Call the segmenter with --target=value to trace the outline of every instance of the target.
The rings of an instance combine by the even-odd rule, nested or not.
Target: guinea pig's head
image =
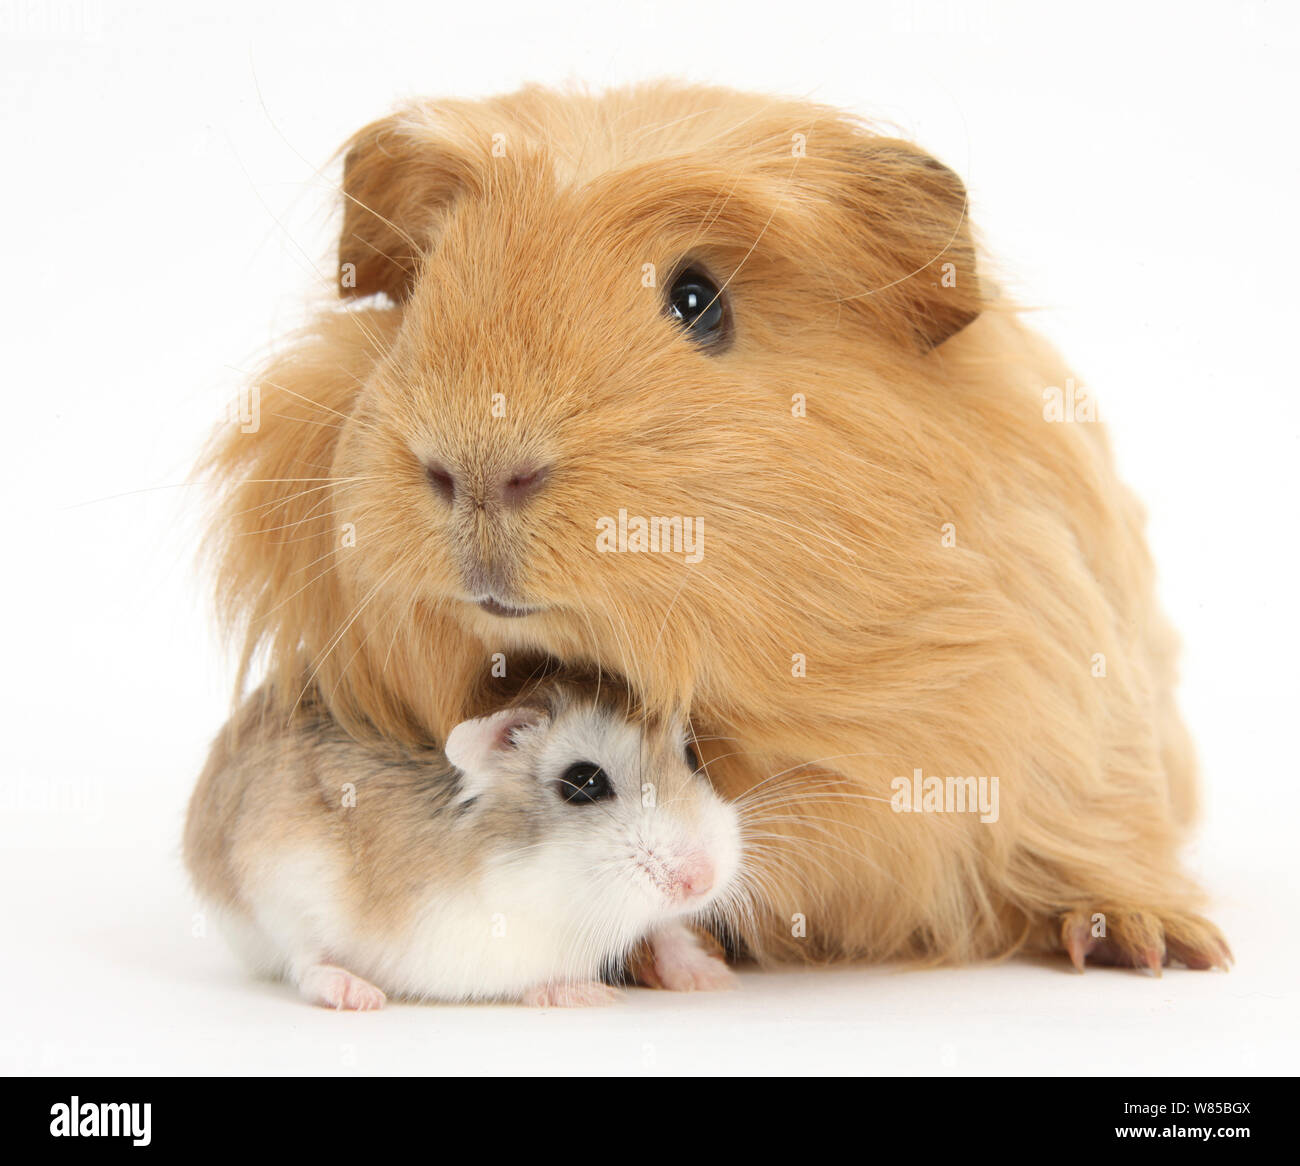
[[[662,920],[736,907],[740,899],[741,835],[737,813],[712,790],[681,720],[631,716],[607,701],[559,695],[542,707],[521,704],[457,724],[444,747],[449,761],[461,771],[458,800],[512,843],[503,856],[535,877],[552,883],[584,915],[593,929],[631,941]]]
[[[454,663],[458,635],[480,667],[494,651],[534,651],[623,673],[654,708],[695,707],[697,696],[740,691],[737,678],[778,667],[805,641],[800,620],[829,621],[853,607],[888,622],[891,591],[916,579],[920,522],[929,541],[936,520],[908,451],[944,432],[943,347],[982,310],[962,182],[920,149],[821,107],[706,88],[654,85],[589,97],[534,89],[486,102],[420,102],[359,132],[346,149],[339,289],[345,311],[325,316],[318,340],[289,355],[263,383],[261,431],[230,438],[217,464],[227,479],[244,474],[225,542],[227,608],[245,607],[249,651],[270,640],[282,665],[303,659],[343,721],[372,721],[396,736],[422,718],[441,734],[461,713],[401,717]]]

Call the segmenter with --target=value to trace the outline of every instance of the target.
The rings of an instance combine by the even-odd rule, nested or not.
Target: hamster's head
[[[898,500],[912,475],[897,451],[920,398],[932,397],[936,349],[981,311],[963,184],[925,152],[825,108],[708,89],[660,86],[594,97],[530,90],[491,102],[421,102],[358,133],[346,152],[341,296],[388,306],[356,326],[374,348],[373,366],[347,382],[348,403],[317,425],[337,437],[332,505],[316,510],[356,522],[356,542],[337,564],[348,593],[337,609],[350,637],[333,656],[383,654],[395,636],[367,633],[368,622],[390,612],[444,612],[480,642],[604,666],[634,678],[656,708],[691,707],[692,686],[722,660],[739,667],[765,646],[764,629],[734,619],[734,611],[768,612],[783,603],[771,580],[812,579],[826,592],[790,609],[835,610],[847,595],[915,575],[907,555],[921,534],[901,527],[927,508]],[[850,547],[830,537],[843,513],[858,535]]]
[[[634,941],[657,923],[681,916],[707,916],[711,910],[723,911],[736,896],[741,856],[740,825],[734,809],[713,791],[680,719],[631,718],[607,702],[565,696],[546,707],[516,706],[458,724],[447,737],[446,756],[461,773],[460,800],[496,841],[494,858],[518,864],[528,877],[547,880],[585,922],[585,929],[611,938],[613,946]]]

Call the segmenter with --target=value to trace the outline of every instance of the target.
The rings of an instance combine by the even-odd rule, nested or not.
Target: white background
[[[785,3],[350,3],[181,5],[3,2],[0,79],[3,369],[0,807],[0,1072],[362,1073],[517,1070],[560,1072],[1243,1073],[1294,1071],[1297,1025],[1296,538],[1297,385],[1292,354],[1297,305],[1295,9],[1280,3],[1199,4]],[[811,97],[892,120],[967,177],[984,239],[1102,403],[1126,475],[1148,502],[1164,597],[1186,640],[1183,704],[1203,752],[1207,819],[1192,854],[1240,961],[1232,974],[1069,972],[1055,962],[918,973],[886,969],[746,974],[739,992],[687,998],[639,991],[614,1008],[587,1012],[398,1007],[357,1017],[309,1009],[287,989],[247,982],[217,938],[197,939],[177,849],[184,802],[229,699],[230,661],[215,643],[193,561],[200,492],[184,484],[199,444],[249,370],[328,281],[334,205],[330,155],[352,131],[407,94],[483,96],[533,80],[601,85],[667,75]]]

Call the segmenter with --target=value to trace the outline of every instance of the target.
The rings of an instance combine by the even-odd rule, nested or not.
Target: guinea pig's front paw
[[[337,966],[322,964],[309,967],[301,975],[298,982],[299,989],[304,998],[317,1005],[338,1010],[360,1011],[377,1010],[386,1004],[386,996],[381,989]]]
[[[621,995],[613,987],[598,981],[580,981],[543,984],[527,990],[521,998],[521,1003],[533,1007],[581,1007],[607,1005],[617,1000]]]
[[[1062,916],[1060,931],[1061,944],[1077,971],[1082,972],[1086,963],[1138,968],[1159,976],[1163,966],[1175,962],[1193,970],[1228,969],[1232,961],[1230,949],[1217,928],[1207,920],[1195,914],[1159,914],[1128,910],[1101,910],[1094,912],[1075,910]]]
[[[727,965],[711,936],[703,935],[682,923],[673,923],[655,930],[648,938],[641,954],[633,960],[632,973],[636,981],[647,987],[678,991],[726,990],[738,986],[738,978]]]

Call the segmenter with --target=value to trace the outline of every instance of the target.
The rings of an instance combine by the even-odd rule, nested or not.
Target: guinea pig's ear
[[[976,250],[968,218],[968,196],[963,182],[953,171],[911,143],[898,139],[879,138],[856,142],[851,163],[840,153],[837,167],[841,188],[858,220],[861,243],[872,255],[871,269],[884,276],[862,294],[880,298],[889,309],[900,312],[921,350],[933,349],[973,321],[983,309]]]
[[[448,761],[464,774],[462,800],[469,800],[488,784],[492,773],[501,759],[517,747],[519,735],[524,731],[544,727],[549,721],[549,715],[545,710],[528,705],[503,709],[489,715],[464,721],[456,725],[448,735],[444,751]]]
[[[463,187],[470,173],[470,162],[437,133],[432,110],[416,107],[365,126],[345,146],[343,183],[344,213],[339,246],[339,290],[342,297],[362,297],[382,292],[398,304],[409,298],[438,218]]]

